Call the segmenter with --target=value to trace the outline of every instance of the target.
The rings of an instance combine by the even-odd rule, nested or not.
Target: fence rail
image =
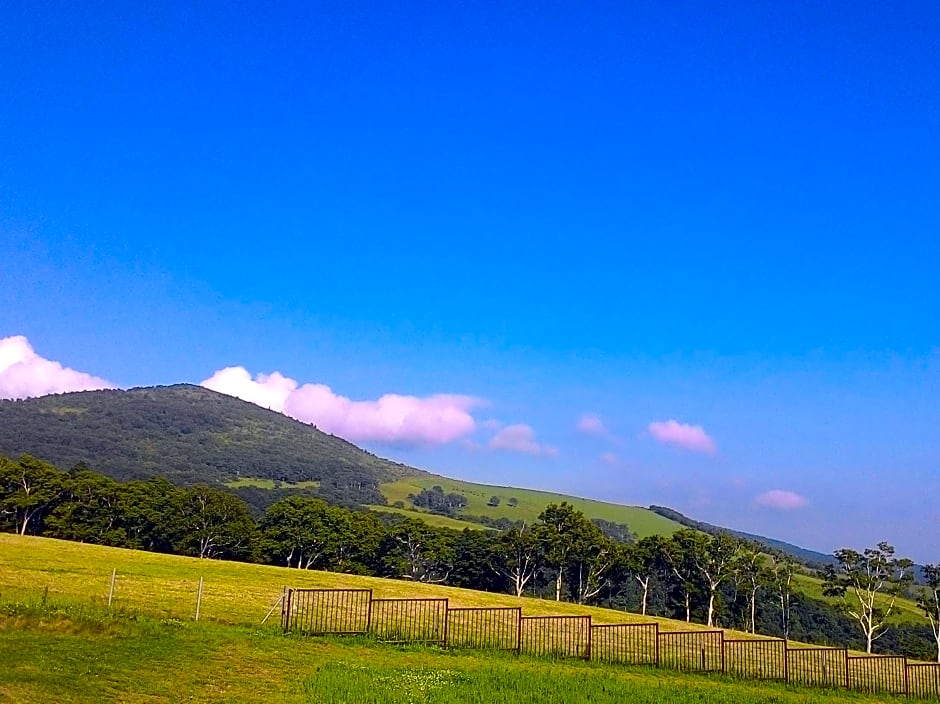
[[[852,656],[845,648],[817,647],[791,647],[786,641],[774,638],[727,638],[721,630],[661,631],[657,623],[621,624],[594,624],[590,616],[524,616],[521,607],[450,607],[448,599],[380,599],[367,589],[289,589],[282,602],[282,625],[285,632],[307,635],[341,635],[368,634],[382,641],[401,643],[435,643],[451,648],[502,650],[535,656],[585,659],[615,664],[650,665],[686,671],[727,673],[741,678],[783,681],[804,686],[846,689],[867,693],[897,695],[940,701],[940,664],[913,663],[901,656]]]
[[[538,656],[563,657],[589,659],[591,652],[592,625],[590,616],[542,616],[528,617],[522,616],[521,621],[520,653]]]
[[[520,651],[522,610],[518,607],[480,607],[476,608],[459,608],[449,609],[447,614],[445,647],[461,647],[481,650],[492,649],[499,650]]]

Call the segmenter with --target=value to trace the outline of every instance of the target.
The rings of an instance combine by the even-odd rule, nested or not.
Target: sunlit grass
[[[503,487],[465,482],[431,475],[425,476],[407,477],[395,482],[383,484],[379,487],[391,505],[400,500],[409,507],[408,494],[417,494],[423,489],[440,485],[446,493],[460,493],[467,498],[468,506],[460,512],[468,515],[487,516],[495,519],[504,518],[533,522],[548,504],[566,501],[590,518],[598,518],[619,523],[625,523],[640,537],[657,534],[671,534],[679,529],[680,525],[645,508],[621,505],[541,491]],[[496,495],[499,499],[498,506],[489,506],[489,500]],[[514,497],[518,505],[511,506],[510,501]]]
[[[276,630],[155,618],[49,598],[46,603],[9,602],[0,598],[0,699],[26,704],[110,702],[271,702],[335,704],[479,704],[497,702],[528,704],[699,702],[755,704],[762,701],[792,704],[891,701],[843,692],[801,689],[766,683],[733,681],[725,677],[685,675],[663,670],[609,666],[576,661],[563,662],[470,651],[445,651],[438,648],[384,646],[365,639],[313,639],[283,636]]]

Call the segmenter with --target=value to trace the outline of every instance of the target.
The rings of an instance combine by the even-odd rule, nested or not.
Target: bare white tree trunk
[[[641,604],[641,614],[645,616],[647,612],[648,595],[649,591],[650,577],[649,574],[641,578],[639,575],[635,575],[635,578],[641,586],[643,590]]]

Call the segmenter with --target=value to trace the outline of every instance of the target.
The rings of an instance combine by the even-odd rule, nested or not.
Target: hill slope
[[[344,440],[270,410],[194,385],[71,393],[18,401],[0,401],[0,454],[14,457],[26,452],[66,469],[83,460],[96,470],[120,480],[139,479],[160,475],[180,484],[205,483],[220,484],[247,476],[292,483],[315,482],[337,485],[351,482],[372,486],[406,476],[424,474],[419,470],[377,457]]]
[[[437,485],[441,486],[445,493],[456,492],[467,498],[467,506],[454,512],[458,516],[482,516],[494,519],[507,518],[514,521],[520,520],[532,523],[548,504],[566,501],[590,518],[625,524],[640,538],[656,534],[671,534],[683,526],[676,522],[644,508],[604,502],[542,491],[473,483],[430,475],[423,475],[403,478],[393,482],[382,484],[380,489],[391,505],[401,500],[406,506],[410,505],[408,496]],[[492,497],[499,499],[497,505],[489,505]],[[422,519],[430,514],[421,513]]]
[[[159,474],[179,484],[205,483],[229,486],[257,509],[294,491],[316,494],[340,503],[383,504],[407,499],[407,495],[438,484],[465,494],[470,504],[461,514],[532,521],[548,503],[568,500],[590,517],[628,524],[639,536],[672,532],[680,526],[643,508],[623,506],[536,491],[475,484],[448,479],[375,456],[344,440],[259,406],[194,385],[69,393],[19,401],[0,401],[0,454],[15,457],[26,452],[65,469],[83,461],[96,470],[120,480],[145,479]],[[431,521],[464,528],[473,525],[435,516]],[[500,507],[486,506],[493,494],[502,498]],[[510,496],[519,499],[516,507],[508,506]]]

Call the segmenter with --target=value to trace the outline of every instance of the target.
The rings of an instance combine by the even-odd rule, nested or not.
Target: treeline
[[[882,651],[921,657],[931,655],[930,628],[881,628],[865,635],[848,615],[825,603],[807,598],[795,585],[800,567],[790,558],[723,533],[709,535],[689,529],[637,541],[625,525],[590,520],[567,503],[548,505],[533,524],[517,522],[500,531],[439,529],[417,519],[347,509],[310,496],[290,496],[273,503],[256,519],[243,499],[226,490],[206,486],[178,487],[161,478],[119,483],[80,464],[66,473],[25,454],[16,461],[0,457],[0,530],[105,545],[210,558],[260,562],[293,568],[326,570],[386,577],[593,604],[817,643],[863,648],[869,635]],[[833,570],[827,587],[833,594],[856,595],[860,588],[850,577],[865,569],[860,553],[846,553],[842,571]],[[886,593],[903,582],[889,580],[874,587]],[[885,552],[888,573],[898,567]]]

